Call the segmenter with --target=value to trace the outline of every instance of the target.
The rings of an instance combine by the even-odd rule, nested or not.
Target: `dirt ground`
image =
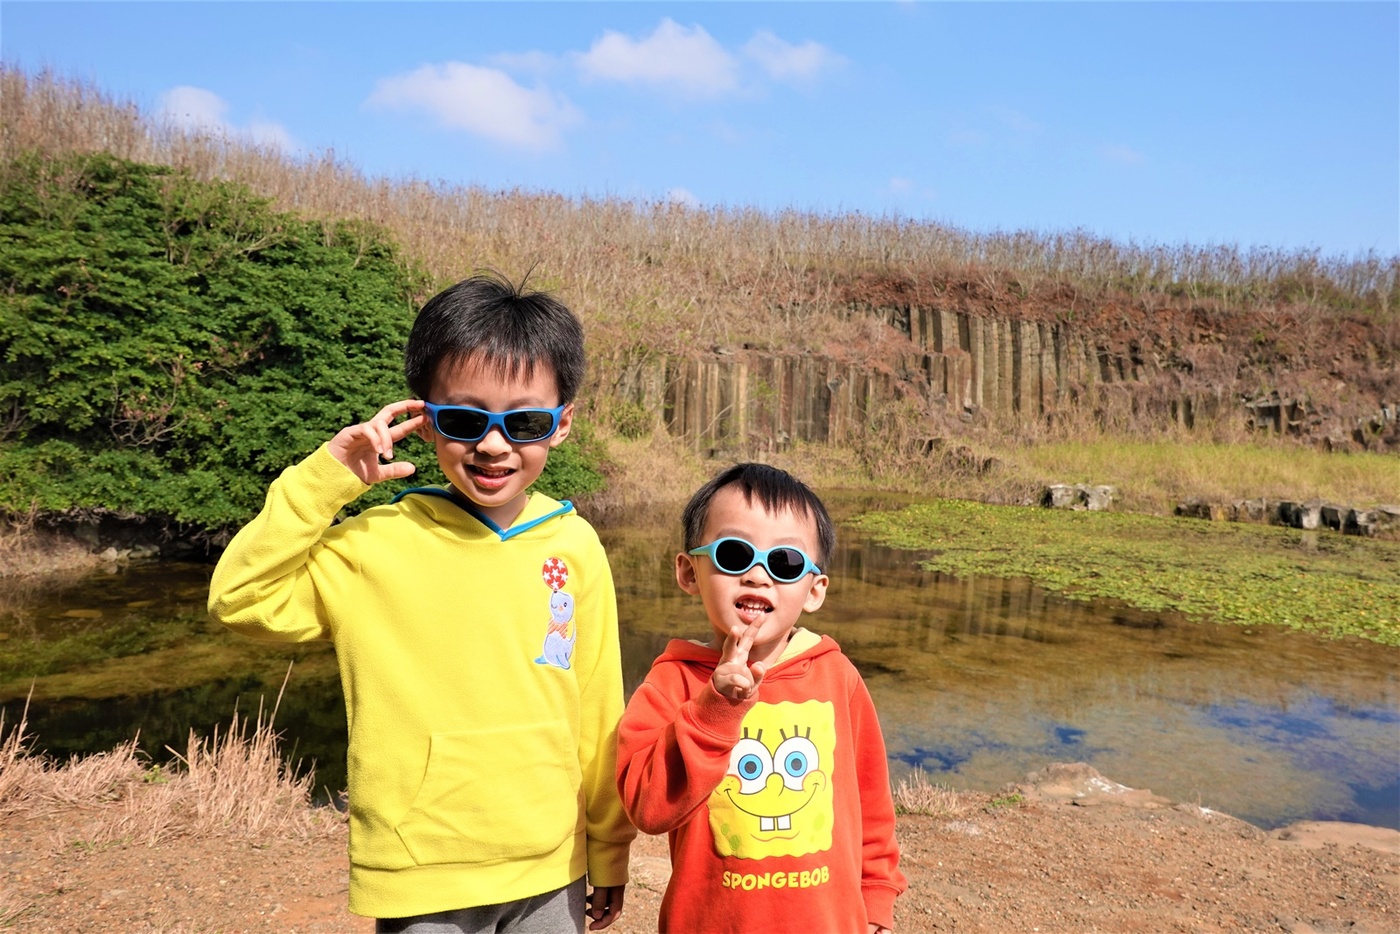
[[[1269,834],[1233,818],[1117,786],[1082,766],[1055,766],[998,795],[963,793],[955,816],[903,816],[897,829],[910,890],[895,903],[897,932],[1151,932],[1262,931],[1385,934],[1400,931],[1400,832],[1345,824],[1299,825]],[[152,848],[129,842],[94,848],[83,843],[83,827],[92,816],[71,812],[44,817],[6,818],[0,826],[0,927],[29,932],[371,932],[374,924],[346,912],[345,823],[332,819],[312,838],[271,840],[255,845],[218,839],[179,840]],[[668,872],[665,838],[643,837],[633,846],[632,881],[617,934],[653,931]]]

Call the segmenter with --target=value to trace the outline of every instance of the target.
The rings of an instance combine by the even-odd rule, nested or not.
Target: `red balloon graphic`
[[[544,564],[542,568],[542,576],[544,583],[554,591],[562,590],[568,579],[568,569],[564,562],[556,557],[551,557]]]

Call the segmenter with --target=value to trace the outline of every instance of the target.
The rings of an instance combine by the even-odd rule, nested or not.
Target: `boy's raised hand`
[[[760,626],[742,626],[736,625],[730,631],[723,644],[720,661],[711,679],[716,691],[732,701],[746,700],[756,695],[767,668],[767,663],[760,661],[750,664],[748,660],[754,637]]]
[[[393,462],[394,445],[421,427],[425,417],[423,410],[425,403],[420,400],[402,400],[386,406],[368,421],[342,429],[328,443],[330,453],[356,475],[364,484],[371,485],[386,480],[406,478],[417,470],[414,464],[407,462]],[[400,416],[409,416],[403,421],[394,423]]]

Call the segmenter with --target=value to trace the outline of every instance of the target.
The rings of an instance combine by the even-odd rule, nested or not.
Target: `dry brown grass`
[[[984,301],[1082,310],[1098,302],[1148,313],[1169,308],[1260,311],[1325,328],[1332,315],[1360,313],[1400,326],[1400,257],[1325,257],[1314,251],[1121,244],[1076,231],[975,233],[937,224],[855,214],[768,213],[742,208],[699,210],[680,205],[455,186],[409,178],[369,178],[333,154],[296,158],[237,139],[181,132],[88,84],[0,65],[0,169],[19,152],[63,153],[105,150],[130,159],[174,165],[199,177],[236,179],[281,207],[315,218],[361,218],[383,225],[428,272],[429,289],[483,267],[532,272],[535,286],[558,289],[585,321],[590,345],[589,383],[579,397],[586,418],[609,426],[663,357],[746,347],[781,352],[857,353],[888,361],[911,349],[900,334],[874,316],[853,312],[856,299],[882,307],[922,303],[958,309]],[[1129,393],[1105,392],[1094,404],[1055,413],[1053,420],[1018,424],[938,425],[938,416],[901,401],[883,402],[846,448],[800,445],[772,458],[822,488],[863,486],[1016,503],[1037,495],[1037,484],[1071,479],[1019,452],[1063,442],[1246,441],[1237,413],[1172,437],[1169,418],[1143,418]],[[646,500],[683,500],[711,467],[657,431],[638,442],[610,437],[619,466],[611,490],[588,504],[602,514]],[[930,436],[957,437],[955,448],[928,455],[921,447]],[[1141,491],[1139,500],[1152,512],[1177,492]],[[1154,484],[1150,475],[1118,481],[1128,494]],[[1007,469],[982,469],[991,456]]]
[[[59,535],[37,527],[37,509],[25,514],[0,515],[0,578],[17,578],[63,571],[87,571],[104,563],[103,559],[82,543],[68,536]],[[5,614],[4,597],[0,595],[0,616]]]
[[[62,841],[61,845],[100,846],[122,840],[153,846],[175,837],[222,837],[251,841],[289,835],[305,836],[339,817],[311,807],[313,776],[289,766],[282,760],[279,736],[273,728],[273,713],[260,710],[252,720],[234,713],[227,730],[202,738],[191,731],[184,753],[170,750],[179,760],[170,767],[154,765],[137,749],[137,738],[108,752],[56,761],[30,753],[26,714],[7,733],[0,713],[0,815],[24,813],[28,815],[80,811],[88,815],[81,840]]]
[[[930,782],[922,768],[917,768],[894,786],[893,797],[897,815],[913,814],[944,818],[958,817],[968,812],[970,806],[963,801],[957,792],[945,786]]]
[[[199,177],[237,179],[283,208],[318,218],[363,218],[386,226],[428,273],[434,287],[482,267],[534,272],[537,285],[558,288],[586,321],[594,360],[591,397],[606,401],[639,363],[658,353],[687,353],[716,346],[825,350],[869,345],[868,316],[849,314],[853,283],[898,305],[913,300],[958,304],[969,294],[1034,298],[1069,306],[1109,298],[1151,308],[1185,304],[1325,315],[1342,310],[1395,319],[1400,288],[1400,257],[1324,257],[1316,251],[1122,244],[1077,231],[1048,234],[1021,232],[976,233],[933,223],[857,214],[768,213],[742,208],[695,209],[676,204],[463,187],[412,179],[368,178],[333,154],[296,158],[237,139],[181,132],[82,82],[0,66],[0,158],[30,150],[51,154],[105,150],[130,159],[174,165]]]
[[[715,466],[704,461],[681,440],[658,428],[649,435],[634,439],[605,434],[609,461],[606,468],[608,484],[604,490],[582,501],[579,508],[595,523],[606,524],[617,516],[633,516],[671,507],[677,517],[684,503],[694,491],[708,479]]]
[[[4,714],[0,711],[0,815],[22,812],[43,813],[61,809],[89,807],[119,799],[124,786],[139,781],[145,770],[138,758],[135,739],[108,752],[84,757],[75,757],[64,763],[56,763],[44,757],[32,755],[27,732],[27,702],[18,722],[5,734]]]

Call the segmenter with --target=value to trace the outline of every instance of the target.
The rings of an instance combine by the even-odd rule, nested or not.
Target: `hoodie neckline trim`
[[[572,502],[568,500],[560,501],[559,507],[543,515],[522,523],[516,524],[504,529],[480,511],[474,504],[457,494],[455,490],[438,487],[415,487],[402,490],[392,498],[391,503],[397,503],[409,494],[421,494],[445,499],[457,506],[485,527],[496,534],[501,541],[506,541],[533,528],[551,519],[575,511]]]

